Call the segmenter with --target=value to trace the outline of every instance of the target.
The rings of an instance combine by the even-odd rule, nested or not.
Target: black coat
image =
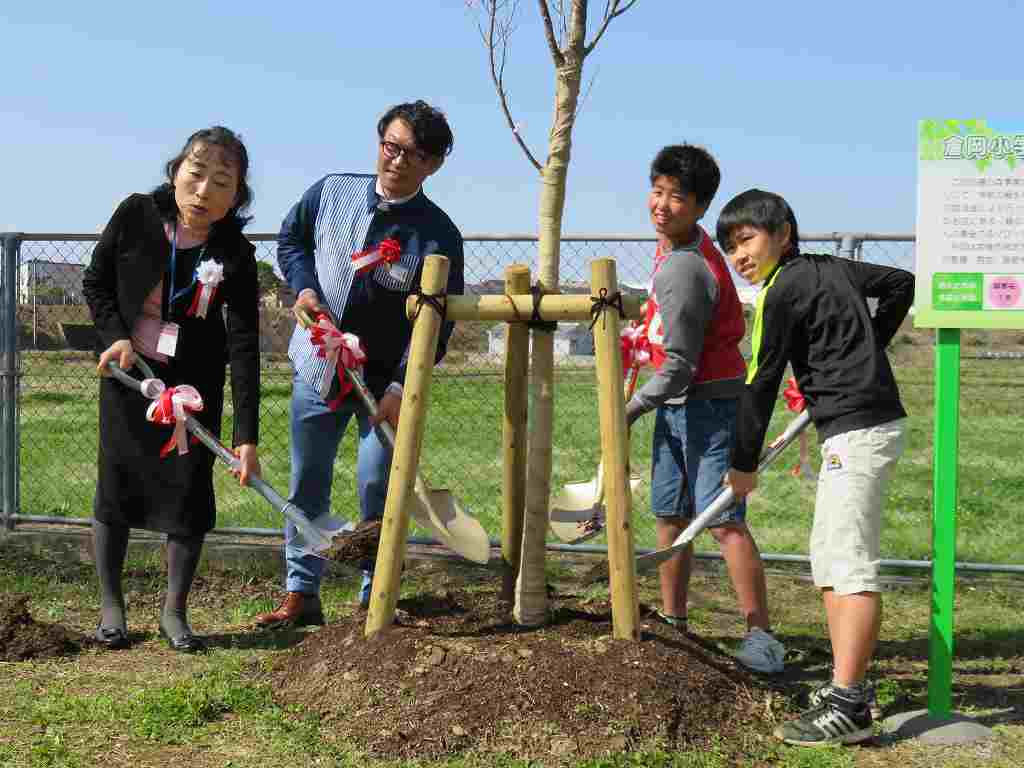
[[[234,223],[223,222],[214,227],[202,258],[223,263],[224,277],[204,319],[185,317],[195,288],[168,306],[168,280],[171,250],[154,197],[135,194],[120,204],[104,231],[83,277],[83,289],[97,332],[97,354],[121,339],[128,339],[148,294],[164,279],[163,304],[165,318],[180,325],[176,354],[165,364],[148,361],[167,385],[190,384],[200,392],[205,408],[195,417],[214,434],[220,435],[226,364],[230,364],[234,418],[233,444],[257,443],[260,387],[258,291],[255,249]],[[104,522],[167,532],[177,535],[195,535],[212,529],[215,519],[212,477],[213,454],[198,444],[183,456],[174,453],[161,460],[158,449],[170,438],[171,428],[145,421],[146,399],[108,377],[100,383],[98,482],[93,514]],[[179,250],[174,283],[178,288],[190,283],[196,257]]]

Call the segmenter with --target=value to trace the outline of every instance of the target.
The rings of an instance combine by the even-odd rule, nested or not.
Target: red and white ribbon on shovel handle
[[[310,329],[311,342],[317,349],[317,355],[330,363],[326,370],[320,385],[320,394],[326,401],[336,374],[339,382],[339,394],[327,404],[335,411],[352,389],[352,384],[344,369],[356,370],[361,374],[367,358],[356,335],[339,331],[325,314],[319,314]]]
[[[646,326],[638,325],[630,325],[622,328],[620,335],[620,340],[622,352],[623,372],[624,377],[628,375],[631,369],[638,369],[650,363],[651,359],[651,349],[649,340],[646,333]]]
[[[161,395],[148,406],[146,417],[151,422],[164,425],[175,425],[172,437],[161,449],[161,458],[166,457],[176,448],[180,456],[189,452],[186,425],[186,413],[195,413],[203,410],[203,401],[198,391],[190,385],[181,385],[165,389]]]
[[[388,238],[372,248],[352,254],[352,266],[357,274],[362,274],[382,264],[391,265],[400,261],[402,253],[401,243],[396,238]]]
[[[795,377],[790,377],[783,392],[783,396],[788,410],[797,414],[802,413],[806,407],[806,401],[798,387]],[[808,461],[808,453],[807,432],[800,432],[799,459],[790,471],[792,476],[797,477],[804,476],[808,479],[814,480],[814,473]]]

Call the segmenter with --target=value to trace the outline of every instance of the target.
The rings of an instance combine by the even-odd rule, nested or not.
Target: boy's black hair
[[[736,196],[724,206],[719,216],[716,229],[716,234],[719,247],[728,253],[733,249],[731,239],[736,230],[746,225],[773,235],[781,231],[788,221],[790,228],[790,240],[789,247],[783,255],[799,252],[799,235],[796,217],[791,208],[784,198],[777,194],[757,189],[750,189]]]
[[[684,194],[694,193],[698,205],[705,207],[710,204],[719,187],[721,175],[717,164],[709,152],[704,148],[684,143],[680,145],[670,145],[663,148],[658,152],[651,165],[650,172],[650,181],[653,186],[657,178],[663,176],[675,179]]]
[[[445,157],[452,151],[454,139],[451,129],[443,112],[431,106],[421,99],[414,102],[398,104],[392,107],[380,118],[377,129],[379,138],[383,139],[386,129],[394,119],[401,119],[410,126],[418,149],[434,157]]]
[[[195,132],[187,139],[180,152],[166,163],[164,168],[167,180],[153,190],[153,196],[159,212],[166,221],[174,221],[179,213],[174,196],[174,180],[181,165],[196,144],[215,146],[225,151],[237,163],[238,177],[238,190],[236,202],[221,221],[214,224],[215,227],[224,224],[231,224],[240,229],[252,219],[245,214],[253,198],[253,192],[248,182],[249,159],[246,147],[238,134],[223,126],[213,126]]]

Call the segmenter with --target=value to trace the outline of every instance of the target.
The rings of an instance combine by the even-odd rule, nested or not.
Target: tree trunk
[[[543,624],[548,616],[545,571],[545,550],[551,489],[552,431],[554,406],[553,353],[554,333],[534,331],[531,366],[531,391],[527,494],[520,567],[515,596],[514,618],[518,623],[531,626]],[[541,290],[546,293],[559,293],[559,257],[567,174],[571,150],[571,134],[579,97],[583,60],[582,35],[575,17],[580,14],[585,29],[586,3],[574,10],[573,31],[563,65],[557,68],[555,112],[549,142],[549,154],[543,171],[539,218],[538,278]]]

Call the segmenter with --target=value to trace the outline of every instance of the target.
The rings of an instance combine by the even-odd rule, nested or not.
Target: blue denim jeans
[[[731,453],[735,439],[738,399],[691,399],[681,405],[665,405],[657,408],[653,439],[651,481],[651,510],[656,517],[690,519],[708,507],[723,490],[722,480],[730,467]],[[731,507],[715,522],[719,525],[729,522],[743,522],[747,505],[743,500]]]
[[[357,417],[359,441],[356,475],[362,520],[381,519],[384,512],[392,452],[390,446],[381,442],[369,419],[369,415],[354,393],[350,394],[336,412],[329,409],[317,390],[295,374],[293,382],[291,409],[291,479],[289,500],[298,507],[311,519],[329,513],[334,465],[341,439],[352,417]],[[285,523],[286,590],[310,595],[318,593],[325,564],[324,559],[305,554],[291,543],[298,531],[292,523]],[[372,573],[364,572],[363,591],[368,597]]]

